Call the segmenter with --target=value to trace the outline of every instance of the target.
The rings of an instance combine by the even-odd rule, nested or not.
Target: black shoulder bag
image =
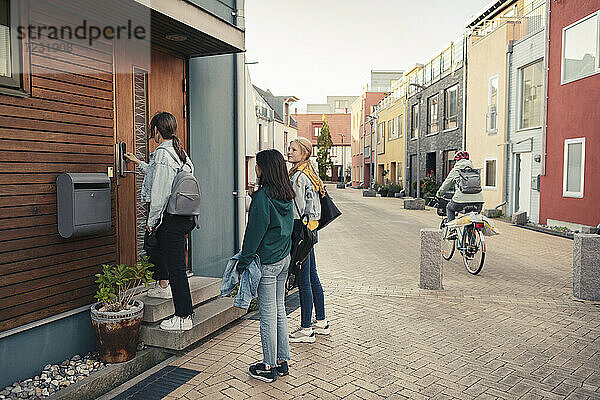
[[[308,228],[307,224],[309,221],[308,217],[305,213],[300,219],[294,219],[294,224],[291,238],[292,242],[290,256],[290,263],[286,285],[287,290],[290,290],[297,286],[297,279],[300,271],[303,265],[315,243],[315,233]],[[301,215],[300,211],[294,199],[293,201],[299,216]]]
[[[325,188],[323,188],[324,195],[318,194],[320,195],[321,211],[321,216],[319,222],[318,231],[326,226],[331,222],[342,214],[341,212],[333,202],[333,201],[327,192]]]

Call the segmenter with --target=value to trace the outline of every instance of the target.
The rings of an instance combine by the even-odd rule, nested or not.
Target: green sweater
[[[245,232],[241,254],[237,268],[241,272],[253,259],[255,254],[259,256],[262,264],[272,264],[281,260],[289,254],[291,249],[291,236],[294,222],[293,217],[293,206],[292,201],[285,201],[273,199],[268,196],[268,185],[253,194],[252,200],[249,211],[248,220]]]

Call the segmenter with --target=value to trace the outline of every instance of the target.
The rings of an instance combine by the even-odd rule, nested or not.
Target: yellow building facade
[[[403,78],[392,83],[392,91],[380,101],[376,108],[377,118],[377,183],[382,184],[387,184],[392,183],[404,186],[406,125],[406,115],[405,111],[406,103],[406,79]]]
[[[352,159],[351,180],[354,187],[363,181],[363,166],[361,161],[363,145],[360,138],[360,131],[361,121],[363,121],[363,113],[362,106],[364,98],[364,93],[351,104],[351,151]]]
[[[466,125],[466,147],[475,168],[480,169],[485,209],[493,208],[505,202],[506,188],[507,127],[507,99],[508,59],[507,49],[510,42],[515,36],[516,22],[518,15],[522,13],[523,0],[505,2],[493,10],[484,10],[469,23],[468,27],[471,31],[467,44],[467,63],[468,67],[467,78]]]

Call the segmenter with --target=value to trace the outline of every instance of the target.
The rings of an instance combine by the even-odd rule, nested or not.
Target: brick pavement
[[[333,333],[328,337],[318,337],[316,344],[291,344],[290,375],[268,384],[254,380],[247,375],[247,366],[262,359],[258,321],[245,320],[182,356],[175,364],[201,371],[198,376],[166,397],[170,399],[230,398],[235,399],[339,399],[600,399],[600,305],[571,300],[572,241],[522,229],[499,221],[500,236],[489,238],[486,264],[479,276],[468,275],[459,256],[444,264],[444,291],[431,292],[418,289],[419,230],[423,227],[436,227],[440,221],[433,210],[409,211],[402,209],[400,200],[388,198],[363,198],[358,190],[336,191],[333,187],[330,191],[344,215],[324,231],[317,248],[319,272],[325,288],[326,309]],[[300,324],[298,309],[289,317],[290,327]]]

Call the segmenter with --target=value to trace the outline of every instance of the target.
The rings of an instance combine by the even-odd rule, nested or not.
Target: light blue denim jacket
[[[144,174],[141,193],[141,200],[150,204],[150,210],[147,225],[154,228],[158,227],[162,221],[162,215],[168,204],[168,200],[171,192],[174,179],[182,163],[175,160],[167,151],[171,152],[178,160],[178,158],[171,140],[167,140],[160,144],[150,155],[150,159],[148,163],[142,161],[137,167],[140,172]],[[183,170],[194,173],[194,167],[191,160],[188,156]]]
[[[316,192],[313,184],[309,177],[304,173],[300,171],[296,171],[290,178],[296,196],[294,200],[302,215],[298,214],[296,207],[294,205],[294,219],[300,219],[303,214],[308,214],[309,221],[319,221],[321,214],[321,207],[319,194]]]
[[[227,297],[233,290],[235,285],[239,283],[239,289],[234,302],[234,306],[247,310],[252,299],[256,297],[259,283],[262,276],[260,259],[258,254],[242,272],[240,281],[238,274],[237,265],[242,252],[239,252],[230,259],[225,269],[222,280],[221,287],[221,297]]]

